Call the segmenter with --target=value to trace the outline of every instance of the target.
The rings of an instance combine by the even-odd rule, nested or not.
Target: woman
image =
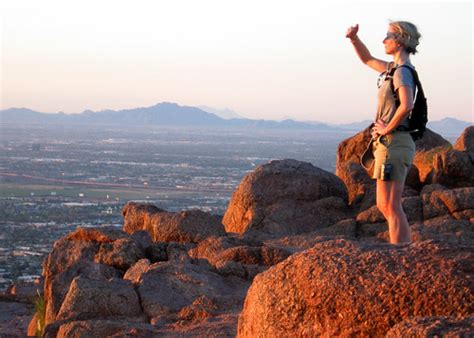
[[[377,206],[388,222],[390,239],[390,243],[394,244],[411,242],[411,235],[407,219],[402,207],[401,200],[407,173],[415,153],[415,144],[408,130],[408,117],[413,107],[414,102],[415,81],[409,67],[414,68],[410,61],[410,54],[415,54],[421,36],[414,24],[403,21],[389,22],[388,32],[383,40],[385,53],[393,57],[393,62],[387,62],[373,57],[357,35],[359,27],[356,25],[349,28],[346,35],[352,43],[357,54],[363,63],[380,73],[377,112],[374,125],[372,129],[372,136],[375,140],[374,145],[374,153],[375,161],[373,178],[377,179],[376,192],[376,200]]]

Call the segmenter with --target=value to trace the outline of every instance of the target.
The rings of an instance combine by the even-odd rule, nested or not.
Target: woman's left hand
[[[379,135],[385,135],[389,132],[386,131],[387,124],[382,120],[380,119],[376,121],[374,126],[373,129],[374,132]]]

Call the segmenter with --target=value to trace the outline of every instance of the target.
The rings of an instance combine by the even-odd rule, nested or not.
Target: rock
[[[43,278],[39,278],[34,281],[30,282],[31,281],[17,281],[8,287],[5,293],[14,297],[15,301],[29,303],[33,303],[38,296],[43,294],[44,282]]]
[[[90,320],[85,320],[69,322],[61,325],[58,330],[57,337],[99,338],[106,337],[158,337],[159,335],[153,325],[143,323],[129,322],[125,320],[114,320],[92,319]]]
[[[452,148],[451,144],[446,140],[439,135],[431,131],[427,132],[424,137],[416,142],[416,151],[415,156],[413,162],[413,166],[417,167],[419,178],[419,182],[423,185],[432,183],[433,169],[433,160],[436,154],[448,151]]]
[[[465,188],[460,188],[448,190],[435,190],[430,193],[422,194],[423,212],[423,219],[428,219],[450,214],[459,213],[458,216],[462,216],[461,212],[474,209],[474,187],[469,187]]]
[[[354,219],[348,219],[338,222],[338,223],[327,228],[320,229],[313,232],[299,235],[287,236],[282,238],[266,240],[264,243],[269,246],[282,249],[292,253],[299,252],[310,248],[317,244],[325,241],[344,238],[349,239],[355,239],[357,223]]]
[[[369,142],[371,138],[370,130],[368,126],[362,131],[351,137],[341,142],[338,146],[336,162],[336,174],[340,164],[341,165],[348,162],[358,163],[360,162],[360,158],[366,149]]]
[[[199,243],[197,247],[190,250],[189,255],[195,259],[206,259],[212,265],[224,274],[234,274],[246,278],[254,276],[248,274],[247,265],[272,266],[287,258],[290,254],[288,251],[270,246],[263,245],[263,243],[250,245],[247,241],[226,236],[224,237],[210,237]],[[241,266],[234,264],[226,264],[230,262],[239,263]]]
[[[72,281],[77,275],[85,275],[91,278],[97,278],[101,277],[108,278],[116,277],[120,276],[120,272],[114,268],[101,264],[94,263],[94,259],[102,244],[107,243],[112,243],[116,240],[129,236],[117,228],[105,228],[80,228],[66,236],[55,242],[53,249],[44,264],[43,274],[45,279],[44,294],[46,305],[46,324],[56,320],[57,314]]]
[[[135,284],[139,282],[139,279],[141,275],[147,271],[150,266],[150,261],[147,259],[142,259],[137,262],[131,267],[127,270],[123,278],[125,280],[129,280],[133,283]]]
[[[204,267],[188,263],[179,264],[171,262],[159,262],[150,266],[141,275],[138,280],[137,287],[143,309],[146,315],[151,318],[180,312],[184,308],[190,305],[200,297],[204,296],[214,301],[217,306],[219,311],[228,311],[232,309],[240,309],[249,283],[239,278],[224,277]]]
[[[92,242],[101,244],[104,243],[109,243],[122,238],[128,238],[129,236],[121,230],[112,226],[107,227],[103,227],[89,228],[91,227],[83,228],[79,228],[66,236],[65,235],[65,240],[81,242]]]
[[[439,184],[428,184],[430,185],[425,185],[420,192],[420,194],[421,196],[425,194],[430,194],[434,191],[439,190],[447,190],[449,189]]]
[[[388,222],[378,222],[376,223],[361,223],[357,225],[357,238],[359,238],[368,241],[382,242],[385,243],[389,242],[388,229]],[[385,234],[386,232],[386,236],[381,234]]]
[[[429,241],[399,246],[338,240],[317,243],[313,248],[294,255],[256,276],[248,291],[238,325],[238,337],[273,336],[382,336],[396,324],[406,319],[417,316],[466,316],[472,313],[474,300],[472,286],[474,254],[472,248]]]
[[[427,128],[422,138],[418,140],[415,142],[416,146],[417,152],[425,152],[438,147],[449,147],[450,149],[451,145],[450,142],[445,139],[439,134]]]
[[[26,303],[14,300],[12,297],[0,295],[0,337],[23,337],[27,331],[28,324],[34,311],[34,307],[32,303]]]
[[[109,280],[99,279],[94,279],[83,276],[79,276],[74,278],[57,316],[56,320],[73,319],[91,319],[111,317],[115,316],[138,317],[142,315],[140,303],[138,296],[130,282],[125,280],[114,278]]]
[[[165,325],[156,324],[154,325],[160,327],[157,331],[157,337],[236,337],[236,326],[239,314],[233,313],[231,314],[224,314],[201,319],[202,320],[193,320],[191,316],[189,320],[184,317],[173,324],[163,324]]]
[[[467,220],[458,220],[447,217],[438,217],[419,223],[414,224],[411,228],[413,241],[422,241],[430,239],[455,244],[472,246],[474,243],[474,228],[472,223]]]
[[[437,217],[410,225],[412,236],[412,242],[419,242],[429,240],[433,240],[445,243],[470,246],[474,245],[474,228],[469,220],[462,220],[454,219],[448,215]],[[376,234],[377,238],[378,239],[385,242],[389,242],[389,233],[385,227],[385,231],[381,231]]]
[[[466,152],[469,156],[472,162],[474,162],[474,126],[470,126],[465,129],[461,135],[457,140],[453,148],[459,151]]]
[[[433,169],[432,182],[441,184],[445,186],[453,188],[458,187],[470,187],[474,186],[474,175],[472,174],[474,171],[474,163],[471,159],[468,153],[453,149],[451,150],[440,152],[435,155],[433,161]]]
[[[358,163],[352,162],[347,162],[339,165],[338,164],[336,173],[339,178],[344,181],[348,191],[349,204],[357,209],[364,210],[375,204],[376,181],[372,179],[362,166]]]
[[[153,241],[174,242],[179,242],[184,243],[189,242],[196,243],[209,236],[219,236],[225,234],[224,228],[222,224],[219,216],[198,210],[185,211],[176,213],[163,211],[157,207],[129,202],[123,207],[124,223],[123,230],[131,235],[136,231],[145,230],[149,232]]]
[[[174,261],[183,263],[186,262],[191,262],[192,260],[188,253],[191,249],[195,247],[195,245],[194,244],[186,243],[169,243],[166,248],[166,254],[168,258],[168,261]]]
[[[259,167],[253,172],[244,177],[238,188],[233,194],[227,210],[223,219],[223,223],[227,232],[243,234],[253,234],[258,238],[276,237],[312,231],[336,223],[340,220],[347,218],[348,209],[346,204],[347,196],[347,191],[342,181],[334,175],[307,163],[294,160],[282,160],[280,161],[272,161]]]
[[[129,238],[122,238],[110,243],[102,243],[98,252],[95,257],[95,262],[106,265],[111,266],[119,270],[125,271],[132,265],[139,260],[145,257],[145,254],[143,250],[133,239]]]
[[[463,318],[449,317],[443,316],[445,317],[419,317],[407,319],[397,324],[386,333],[386,338],[411,337],[474,337],[474,316],[468,316]]]
[[[162,212],[166,211],[153,205],[149,204],[144,204],[132,202],[128,202],[122,209],[122,214],[124,218],[124,223],[123,230],[130,234],[141,230],[145,230],[152,234],[151,229],[147,227],[150,226],[150,216]]]
[[[205,296],[201,296],[194,300],[192,304],[181,309],[178,314],[178,317],[183,320],[192,321],[201,321],[208,318],[215,316],[215,314],[218,308],[213,300]]]

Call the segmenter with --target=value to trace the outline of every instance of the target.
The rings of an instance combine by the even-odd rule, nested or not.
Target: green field
[[[7,183],[0,183],[0,198],[4,198],[15,197],[19,198],[30,197],[60,197],[110,200],[121,199],[119,200],[127,199],[165,198],[180,197],[185,195],[190,196],[199,192],[194,192],[174,190],[133,189],[96,188],[90,187],[86,188],[82,187],[62,185],[23,184]]]

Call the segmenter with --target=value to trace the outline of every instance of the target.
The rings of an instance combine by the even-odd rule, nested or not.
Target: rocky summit
[[[388,245],[387,223],[375,206],[374,182],[358,162],[370,135],[366,130],[342,142],[338,149],[336,175],[297,160],[272,161],[258,167],[244,178],[235,192],[223,217],[196,210],[173,213],[152,205],[129,202],[123,208],[123,228],[80,228],[57,241],[44,264],[42,292],[45,302],[44,311],[40,311],[32,318],[22,305],[35,294],[19,284],[0,298],[0,307],[11,312],[0,324],[1,336],[35,335],[44,318],[44,337],[155,337],[172,336],[229,337],[358,336],[391,337],[474,336],[474,155],[474,127],[468,127],[453,145],[430,130],[418,143],[416,157],[407,180],[403,202],[413,234],[413,244]]]

